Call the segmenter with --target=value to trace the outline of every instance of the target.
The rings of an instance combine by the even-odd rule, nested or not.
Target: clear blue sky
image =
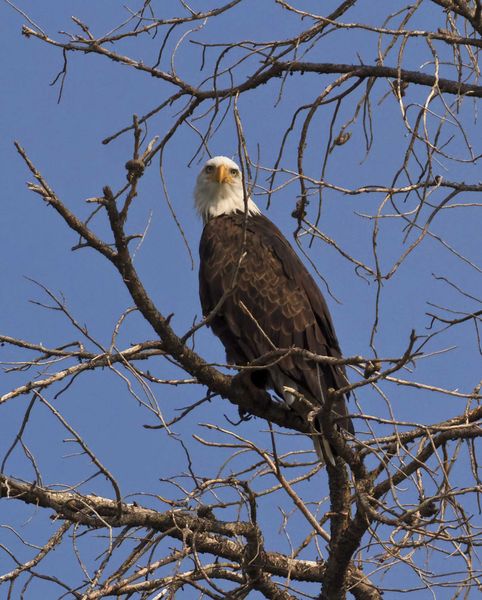
[[[132,155],[132,137],[126,134],[105,147],[101,140],[131,122],[133,112],[141,116],[174,92],[168,85],[126,67],[92,55],[70,55],[61,103],[57,103],[59,85],[49,85],[62,67],[61,51],[20,35],[24,18],[5,3],[0,4],[1,165],[0,256],[0,333],[54,346],[79,339],[62,315],[33,304],[28,300],[46,301],[44,293],[27,278],[35,279],[55,292],[63,294],[72,313],[106,347],[120,313],[132,304],[119,278],[107,262],[90,250],[70,251],[78,239],[40,199],[26,189],[25,182],[32,179],[12,144],[17,139],[58,195],[75,212],[85,218],[93,208],[84,199],[100,195],[105,184],[117,189],[125,182],[124,164]],[[150,219],[149,232],[135,259],[148,291],[164,314],[174,313],[172,324],[182,334],[201,313],[197,293],[197,246],[202,227],[193,210],[192,189],[200,165],[199,160],[188,166],[199,139],[191,129],[183,128],[167,147],[164,167],[170,198],[194,254],[195,268],[167,207],[155,161],[141,181],[130,224],[130,232],[142,231]],[[58,402],[59,409],[99,455],[119,481],[124,495],[141,491],[166,495],[168,487],[158,481],[185,469],[184,449],[164,432],[145,430],[141,425],[154,422],[149,413],[134,400],[119,377],[107,370],[82,376]],[[475,310],[474,304],[431,275],[445,276],[468,292],[480,296],[480,272],[428,237],[384,286],[376,346],[379,356],[399,356],[405,351],[411,329],[426,334],[428,301],[458,310]],[[366,161],[361,126],[354,126],[352,140],[332,154],[326,179],[340,186],[355,187],[370,183],[389,184],[405,145],[398,107],[392,96],[378,106],[388,87],[382,83],[374,96],[374,148]],[[356,276],[352,265],[330,247],[317,241],[308,252],[339,302],[327,296],[344,355],[370,355],[369,340],[374,314],[375,286]],[[273,108],[280,85],[276,82],[240,99],[239,107],[252,157],[260,150],[260,163],[272,167],[283,130],[287,128],[293,108],[314,98],[321,88],[318,78],[306,76],[286,85],[280,105]],[[450,352],[419,362],[415,373],[403,372],[402,377],[470,393],[480,378],[480,362],[473,325],[467,324],[435,339],[428,352],[455,346]],[[36,405],[25,438],[37,460],[46,484],[74,484],[93,472],[87,460],[79,456],[67,457],[77,449],[63,440],[68,436],[46,409]],[[325,195],[320,229],[353,255],[373,266],[371,239],[372,224],[354,212],[373,214],[382,199],[380,195],[344,196],[327,191]],[[121,2],[54,0],[39,2],[20,0],[16,4],[56,40],[59,30],[74,31],[71,14],[92,26],[95,35],[105,33],[127,17]],[[249,38],[266,39],[293,34],[299,26],[282,10],[254,1],[192,35],[193,39],[215,42]],[[463,413],[464,400],[406,388],[388,388],[399,419],[429,423]],[[432,229],[465,257],[480,262],[480,223],[474,208],[441,211]],[[204,435],[199,423],[210,421],[226,427],[225,414],[236,420],[236,410],[219,398],[174,428],[195,449],[196,469],[210,476],[211,452],[189,440],[191,431]],[[34,508],[2,503],[1,524],[9,522],[33,542],[45,540],[53,528]],[[312,60],[344,62],[375,62],[376,46],[363,46],[359,34],[353,33],[353,44],[315,52]],[[318,178],[332,109],[321,110],[310,135],[305,171]],[[12,442],[30,398],[22,397],[0,406],[0,458]],[[405,249],[401,220],[383,220],[379,246],[384,272]],[[292,184],[274,196],[268,214],[291,240],[296,224],[290,216],[299,189]],[[159,389],[157,400],[167,418],[204,394],[198,387]],[[176,67],[184,79],[199,83],[200,50],[186,42],[177,56]],[[213,154],[235,155],[237,148],[233,118],[229,115],[209,146]],[[481,179],[478,168],[441,159],[436,175],[472,183]],[[138,315],[130,316],[118,342],[121,347],[154,336]],[[209,330],[202,330],[196,338],[196,350],[208,360],[224,362],[224,352]],[[161,43],[144,38],[124,44],[123,52],[152,62]],[[32,481],[34,470],[18,448],[7,463],[5,473]],[[366,388],[358,395],[367,413],[389,416],[383,400]],[[239,427],[239,432],[269,446],[265,423],[255,419]],[[423,43],[414,42],[407,51],[406,68],[417,69],[430,55]],[[163,135],[171,124],[177,107],[150,122],[148,136]],[[0,375],[2,393],[38,374],[34,372]],[[67,579],[78,577],[78,568],[71,556],[54,557]],[[364,20],[380,24],[382,1],[363,5]],[[282,167],[296,170],[295,137],[288,145]],[[111,495],[110,487],[98,479],[83,486],[83,491]],[[161,377],[180,375],[175,368],[160,360],[152,366]],[[3,346],[2,361],[17,361],[22,352]],[[451,149],[464,158],[468,156],[454,125],[455,140]],[[14,535],[0,528],[0,543],[15,547]],[[458,117],[474,132],[474,126],[467,107]],[[430,4],[420,18],[420,27],[432,19],[434,9]],[[168,2],[163,16],[179,11],[178,2]],[[12,567],[5,555],[0,554],[0,573]],[[274,533],[280,525],[281,516],[277,512],[270,524]],[[414,90],[414,101],[423,102],[427,91]],[[107,230],[101,217],[94,226],[102,234]],[[337,125],[347,120],[350,111],[343,108]],[[286,550],[286,542],[273,536],[273,543]],[[304,449],[309,442],[300,436],[295,443]],[[136,498],[157,507],[155,498]],[[266,198],[261,194],[255,199],[263,209]],[[476,198],[459,196],[458,202],[473,202]],[[166,57],[180,34],[166,47]],[[204,1],[190,6],[206,7]]]

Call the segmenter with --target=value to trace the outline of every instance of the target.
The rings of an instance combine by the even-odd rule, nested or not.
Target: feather
[[[318,354],[340,358],[341,353],[327,305],[317,285],[291,246],[274,224],[262,214],[244,214],[238,211],[212,218],[206,222],[200,242],[200,297],[204,316],[208,315],[224,294],[228,293],[222,306],[209,325],[225,346],[228,360],[243,365],[276,348],[296,346]],[[294,388],[314,405],[321,406],[329,388],[339,388],[347,384],[344,367],[327,364],[317,364],[296,356],[286,358],[268,369],[267,385],[283,398],[285,386]],[[344,398],[339,398],[332,409],[341,427],[353,433],[353,427],[349,418]],[[317,452],[321,452],[325,459],[333,463],[333,455],[325,439],[319,434],[314,436]]]

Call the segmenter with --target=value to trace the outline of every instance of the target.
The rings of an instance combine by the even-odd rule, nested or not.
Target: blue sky
[[[5,3],[0,4],[2,113],[1,118],[2,208],[0,214],[1,288],[0,333],[54,346],[79,338],[61,315],[28,302],[47,300],[41,289],[27,278],[32,278],[65,297],[69,310],[106,346],[118,317],[132,303],[118,276],[107,262],[90,250],[70,251],[78,240],[24,183],[31,178],[12,143],[17,139],[61,199],[84,219],[93,208],[84,199],[100,195],[104,184],[116,189],[125,184],[125,163],[132,155],[132,137],[129,133],[104,146],[100,141],[131,122],[133,114],[143,115],[172,94],[174,89],[141,73],[94,55],[71,54],[61,100],[58,104],[59,85],[49,85],[62,67],[62,51],[21,35],[23,17]],[[184,127],[166,148],[164,169],[171,201],[196,261],[194,267],[166,204],[156,161],[141,180],[129,224],[131,233],[150,228],[135,263],[154,301],[165,315],[172,313],[175,332],[184,333],[201,314],[197,293],[197,246],[202,227],[193,210],[192,187],[205,155],[189,165],[199,140],[191,128]],[[158,481],[185,469],[184,451],[177,441],[158,430],[145,430],[142,424],[153,423],[150,413],[133,399],[120,378],[107,370],[83,376],[57,401],[62,414],[86,439],[120,481],[123,494],[145,491],[162,495],[170,487]],[[446,277],[471,294],[480,295],[480,272],[435,240],[426,238],[383,287],[376,347],[379,356],[400,356],[406,348],[411,330],[427,333],[429,301],[461,311],[476,310],[474,303],[431,274]],[[352,140],[331,154],[326,179],[348,189],[370,183],[389,184],[407,143],[394,95],[378,103],[388,91],[386,83],[379,83],[373,96],[374,145],[366,159],[361,124],[351,127]],[[319,239],[307,251],[338,300],[329,297],[321,281],[345,355],[371,355],[369,343],[374,314],[375,286],[356,275],[352,264]],[[281,101],[277,106],[278,81],[241,98],[239,108],[252,158],[259,148],[261,165],[271,167],[294,108],[317,97],[321,80],[307,75],[286,82]],[[426,351],[453,350],[419,362],[414,373],[404,372],[401,377],[469,393],[480,380],[480,356],[472,324],[465,324],[435,338]],[[383,197],[377,195],[346,196],[325,190],[320,229],[351,254],[373,266],[371,235],[373,222],[356,213],[374,214]],[[25,437],[38,462],[46,484],[74,484],[92,473],[88,461],[75,456],[62,428],[45,408],[37,405]],[[270,4],[251,1],[190,36],[199,41],[221,42],[249,38],[266,39],[294,34],[300,23]],[[121,2],[66,1],[52,0],[46,3],[19,0],[18,6],[57,40],[59,30],[74,31],[71,14],[91,25],[95,35],[109,31],[127,16]],[[395,386],[389,390],[399,419],[430,423],[463,413],[465,400]],[[432,230],[471,261],[480,260],[480,225],[475,208],[440,211]],[[213,452],[189,439],[192,431],[204,436],[200,423],[210,421],[227,427],[223,414],[236,420],[236,409],[218,398],[174,428],[195,448],[196,467],[208,476]],[[354,31],[349,44],[336,35],[313,51],[311,60],[374,63],[377,48]],[[31,539],[46,539],[52,527],[35,509],[3,504],[4,524],[8,519]],[[308,138],[305,172],[318,178],[332,108],[320,109]],[[384,219],[378,244],[385,272],[407,247],[400,219]],[[293,184],[274,195],[268,213],[290,240],[297,225],[290,216],[300,190]],[[0,407],[0,456],[4,455],[21,423],[29,398],[22,397]],[[157,399],[167,417],[204,394],[198,387],[159,389]],[[176,69],[185,80],[201,82],[199,48],[186,42],[176,57]],[[440,158],[434,174],[471,184],[481,179],[477,167]],[[230,113],[209,145],[213,154],[235,155],[237,148],[234,121]],[[118,338],[121,346],[153,337],[153,331],[134,313]],[[160,42],[144,37],[121,44],[119,51],[153,62]],[[209,361],[224,362],[224,351],[209,331],[203,330],[196,336],[196,350]],[[408,46],[403,66],[417,70],[431,55],[422,41],[415,41]],[[7,463],[6,473],[29,480],[34,477],[31,465],[17,449]],[[362,14],[365,21],[381,24],[384,2],[376,1],[350,12],[350,22]],[[383,400],[366,388],[358,395],[367,413],[389,416]],[[147,138],[167,132],[179,105],[150,121]],[[254,419],[238,428],[241,433],[269,446],[265,423]],[[294,135],[287,145],[282,167],[296,171],[296,139]],[[31,376],[25,373],[0,374],[3,393]],[[480,144],[468,101],[458,116]],[[469,155],[455,126],[451,126],[455,137],[450,150],[465,159]],[[179,371],[159,359],[152,364],[161,377],[177,376]],[[417,19],[419,28],[431,22],[435,10],[430,2]],[[109,486],[98,479],[81,489],[111,495]],[[71,557],[57,557],[67,577],[78,569]],[[19,361],[19,350],[2,347],[2,361]],[[424,102],[428,91],[411,88],[412,103]],[[353,103],[342,107],[337,126],[346,121],[353,112]],[[0,542],[12,545],[15,539],[7,530],[0,530]],[[281,520],[278,512],[269,525],[274,536]],[[106,234],[104,217],[96,219],[95,230]],[[180,5],[171,1],[163,10],[177,14]],[[165,48],[167,57],[180,35],[178,31]],[[267,200],[259,189],[256,200],[264,210]],[[216,52],[207,51],[207,74]],[[295,443],[304,449],[309,442],[300,436]],[[474,196],[459,197],[458,202],[476,202]],[[317,206],[314,198],[309,215],[313,220]],[[156,505],[156,499],[144,498],[143,503]]]

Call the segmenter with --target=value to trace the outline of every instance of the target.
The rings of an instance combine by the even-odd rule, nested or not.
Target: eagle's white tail
[[[319,459],[325,465],[328,461],[332,466],[336,466],[335,458],[332,450],[329,443],[323,435],[318,433],[312,435],[314,446]]]
[[[316,411],[308,411],[307,417],[313,432],[312,437],[315,449],[319,459],[322,464],[329,462],[332,466],[336,465],[334,454],[327,440],[326,440],[321,432],[321,426],[316,417]],[[286,404],[292,408],[297,412],[306,414],[306,405],[307,401],[302,394],[300,394],[296,388],[291,386],[283,385],[283,396]],[[297,411],[296,402],[301,400],[301,410]]]

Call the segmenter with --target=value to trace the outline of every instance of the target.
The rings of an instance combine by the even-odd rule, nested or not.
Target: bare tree
[[[317,4],[320,15],[283,0],[261,3],[267,19],[282,19],[293,36],[253,40],[249,25],[253,3],[237,0],[196,11],[182,0],[169,6],[178,16],[163,18],[163,4],[145,0],[132,9],[119,8],[118,26],[99,37],[96,25],[72,17],[74,33],[48,33],[27,13],[7,0],[26,19],[22,31],[32,50],[47,45],[58,50],[64,64],[55,81],[61,98],[75,58],[95,57],[155,79],[165,97],[102,142],[107,145],[122,136],[134,142],[125,184],[115,188],[107,182],[96,198],[88,198],[88,217],[54,191],[56,173],[44,174],[41,156],[32,157],[19,141],[15,146],[30,175],[28,187],[58,218],[58,226],[76,234],[72,249],[79,255],[91,249],[117,272],[132,301],[118,318],[110,340],[96,338],[60,296],[41,283],[42,303],[65,319],[65,333],[54,347],[11,335],[0,335],[12,384],[1,391],[0,404],[19,403],[23,415],[18,426],[1,427],[10,444],[1,464],[0,497],[20,508],[37,507],[26,530],[41,522],[45,526],[37,541],[28,543],[25,533],[6,527],[0,581],[8,598],[38,597],[36,585],[48,585],[48,597],[92,599],[116,596],[127,598],[339,598],[376,599],[408,591],[419,597],[467,598],[480,587],[480,477],[475,445],[481,434],[480,382],[453,373],[450,383],[425,378],[425,365],[444,358],[454,344],[461,347],[465,362],[476,365],[481,353],[479,328],[482,312],[475,282],[482,268],[458,246],[480,208],[480,127],[476,121],[482,24],[481,0],[422,0],[382,3],[384,14],[365,19],[366,4],[358,0]],[[319,249],[350,270],[349,286],[340,293],[344,299],[366,286],[373,301],[362,306],[368,345],[343,358],[351,383],[331,395],[321,414],[324,433],[337,453],[337,465],[320,468],[305,435],[309,425],[268,394],[248,388],[241,374],[304,349],[280,347],[244,369],[227,370],[194,349],[194,337],[207,329],[199,318],[187,332],[174,328],[168,307],[163,314],[139,273],[137,251],[148,234],[131,223],[132,208],[145,194],[144,175],[159,168],[163,193],[182,236],[174,187],[165,168],[175,138],[185,135],[197,141],[188,157],[195,166],[208,155],[225,127],[231,133],[249,190],[269,206],[291,193],[292,228],[298,247],[317,270]],[[109,453],[100,454],[65,414],[66,402],[80,380],[96,382],[95,372],[106,379],[112,373],[123,382],[132,398],[150,415],[168,453],[180,444],[185,452],[185,470],[158,490],[145,489],[126,498],[125,485],[109,468]],[[86,460],[86,476],[61,485],[45,483],[33,449],[24,441],[27,430],[36,426],[36,405],[44,408]],[[435,251],[440,268],[435,275],[442,301],[427,297],[421,280],[413,321],[418,328],[391,342],[398,351],[387,355],[381,336],[408,298],[407,270],[416,276],[418,261],[428,260]],[[331,421],[330,408],[337,395],[349,392],[356,436],[340,432]],[[118,342],[133,312],[140,315],[152,332],[144,340],[123,346]],[[272,118],[273,138],[258,148],[249,138],[259,118]],[[346,235],[332,238],[324,224],[327,207],[346,222]],[[49,559],[54,551],[79,561],[76,581]],[[226,41],[210,33],[217,23],[239,23],[239,37]],[[406,416],[406,400],[433,408],[433,421]],[[186,57],[198,59],[198,77],[186,78],[176,65]],[[25,481],[25,469],[9,474],[12,454],[20,453],[32,476]],[[185,400],[177,413],[165,399],[174,385]],[[459,219],[458,235],[446,237],[451,219]],[[380,172],[376,159],[389,156],[390,171]],[[201,470],[195,456],[201,451],[210,463]],[[52,518],[56,526],[47,541],[42,538]],[[473,286],[469,288],[457,276],[469,272]],[[230,403],[239,409],[241,421],[235,424]],[[217,403],[207,422],[203,410]],[[101,495],[93,479],[106,481]],[[321,363],[335,359],[309,356]]]

